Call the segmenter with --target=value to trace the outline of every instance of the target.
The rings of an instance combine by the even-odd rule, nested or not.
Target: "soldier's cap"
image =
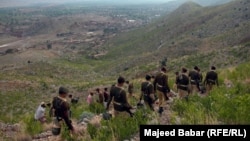
[[[186,68],[182,68],[182,72],[185,73],[187,72],[187,69]]]
[[[167,71],[166,67],[163,66],[161,69],[161,71],[167,72],[165,71]]]
[[[149,80],[153,77],[149,74],[148,74],[145,76],[146,80]]]
[[[68,92],[69,92],[67,88],[63,87],[60,87],[59,90],[59,94],[68,94]]]
[[[211,66],[211,67],[212,70],[216,70],[216,67],[215,66]]]
[[[120,76],[119,76],[117,80],[118,83],[120,84],[125,82],[126,81],[124,77]]]
[[[195,65],[194,70],[198,70],[199,69],[197,65],[196,67]]]

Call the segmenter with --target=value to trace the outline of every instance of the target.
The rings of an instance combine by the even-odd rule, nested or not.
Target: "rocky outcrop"
[[[21,131],[21,125],[19,124],[11,124],[1,123],[0,121],[0,136],[1,134],[0,140],[3,139],[7,139],[12,138]]]

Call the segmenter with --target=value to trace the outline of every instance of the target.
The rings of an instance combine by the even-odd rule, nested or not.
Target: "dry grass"
[[[46,131],[51,130],[53,126],[52,121],[51,123],[47,123],[43,124],[43,130]]]
[[[24,134],[18,134],[16,135],[15,136],[14,141],[32,141],[32,137],[30,135]]]
[[[244,79],[243,83],[248,84],[250,84],[250,78],[249,78],[245,80]]]

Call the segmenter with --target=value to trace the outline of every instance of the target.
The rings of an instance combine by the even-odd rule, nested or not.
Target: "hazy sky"
[[[103,2],[113,2],[126,3],[130,2],[131,3],[146,3],[150,2],[157,3],[162,3],[170,1],[174,1],[172,0],[0,0],[0,5],[3,4],[27,4],[42,3],[40,2],[47,3],[57,3],[74,2],[82,2],[87,1],[96,2],[94,1]]]
[[[221,1],[231,1],[229,0],[0,0],[0,7],[5,7],[22,6],[26,6],[34,4],[47,3],[57,3],[59,4],[71,2],[84,2],[88,1],[89,2],[104,3],[112,4],[116,3],[123,4],[127,3],[128,4],[135,4],[152,3],[159,3],[157,4],[166,3],[172,1],[177,1],[181,2],[186,1],[193,1],[201,3],[208,3],[208,5],[211,3],[217,3]]]
[[[91,2],[104,3],[108,2],[112,4],[116,3],[123,4],[127,3],[131,4],[135,4],[152,3],[163,3],[171,1],[174,1],[172,0],[0,0],[0,7],[8,7],[23,6],[27,6],[35,4],[44,3],[55,3],[59,4],[71,2],[87,2],[85,1]]]

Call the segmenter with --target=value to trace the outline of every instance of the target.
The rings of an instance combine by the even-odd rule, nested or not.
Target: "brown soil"
[[[33,87],[36,85],[31,82],[25,81],[21,81],[15,80],[17,81],[0,81],[0,91],[4,91],[15,90],[28,88]]]

